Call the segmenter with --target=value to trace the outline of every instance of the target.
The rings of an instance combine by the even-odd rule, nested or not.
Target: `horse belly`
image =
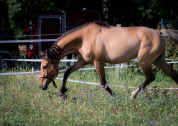
[[[137,30],[132,30],[132,33],[131,30],[124,28],[114,28],[109,30],[108,30],[104,32],[103,33],[100,38],[101,38],[102,43],[104,44],[105,50],[105,62],[116,64],[117,63],[121,63],[126,62],[134,58],[138,55],[138,52],[140,47],[141,39],[139,38],[139,34]],[[136,34],[132,34],[133,31]]]
[[[135,58],[135,56],[136,58],[138,54],[138,50],[133,49],[129,48],[125,49],[127,48],[122,47],[118,49],[112,49],[112,51],[106,51],[105,56],[105,62],[114,64],[126,62],[131,60]]]

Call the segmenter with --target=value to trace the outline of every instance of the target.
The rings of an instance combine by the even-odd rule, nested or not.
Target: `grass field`
[[[59,89],[62,82],[61,80],[55,80],[58,87],[56,90],[51,84],[47,91],[40,90],[38,87],[38,75],[32,75],[0,76],[0,126],[12,126],[16,125],[19,126],[23,125],[36,126],[74,126],[97,126],[95,125],[104,126],[140,126],[158,125],[163,126],[176,126],[178,123],[178,104],[177,100],[178,94],[178,90],[172,90],[158,89],[161,88],[178,88],[177,84],[173,82],[171,78],[160,72],[156,74],[156,80],[147,87],[154,88],[141,91],[136,100],[130,100],[131,92],[135,89],[128,88],[128,86],[137,87],[144,82],[144,75],[140,72],[129,69],[124,69],[120,76],[116,76],[115,69],[106,69],[106,77],[108,84],[121,85],[126,87],[123,88],[111,87],[116,95],[112,97],[100,86],[82,84],[71,82],[67,82],[67,87],[71,89],[67,92],[68,98],[64,104],[60,98],[60,94]],[[85,81],[86,82],[94,82],[99,83],[99,79],[95,70],[91,70],[87,71],[77,71],[72,74],[69,79]],[[63,73],[59,73],[58,77],[63,77]]]

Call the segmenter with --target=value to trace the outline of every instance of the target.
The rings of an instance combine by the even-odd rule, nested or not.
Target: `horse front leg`
[[[107,84],[105,77],[104,64],[104,62],[100,62],[96,61],[95,60],[94,65],[98,74],[100,80],[101,86],[107,90],[110,94],[112,96],[113,96],[113,92],[112,91]]]
[[[67,99],[67,95],[65,95],[65,93],[68,89],[67,90],[66,85],[67,79],[71,73],[83,67],[88,64],[89,63],[87,63],[82,59],[77,59],[79,60],[75,63],[74,64],[74,65],[67,70],[64,75],[62,84],[60,90],[62,99],[65,101]]]

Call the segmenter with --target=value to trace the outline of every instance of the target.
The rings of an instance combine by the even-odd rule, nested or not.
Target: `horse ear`
[[[39,51],[41,56],[43,55],[43,52],[41,51]]]
[[[46,50],[46,54],[48,58],[50,55],[50,54],[49,50]]]

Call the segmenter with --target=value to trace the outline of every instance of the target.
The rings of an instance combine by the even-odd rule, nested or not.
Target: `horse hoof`
[[[136,98],[132,95],[131,94],[131,99],[134,100]]]
[[[140,90],[138,87],[136,90],[132,92],[131,97],[131,99],[134,99],[132,100],[136,99],[137,96]]]
[[[72,88],[67,88],[66,92],[69,92],[71,89]]]
[[[66,101],[67,97],[67,95],[62,95],[61,97],[64,103]]]
[[[135,95],[132,91],[131,99],[134,100],[135,100],[137,95]]]

